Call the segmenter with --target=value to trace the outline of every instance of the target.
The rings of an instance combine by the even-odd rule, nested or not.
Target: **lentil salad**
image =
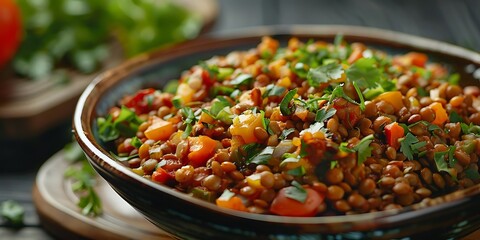
[[[284,48],[274,39],[265,36],[256,48],[246,51],[237,51],[224,56],[217,56],[200,63],[183,73],[176,86],[169,85],[164,90],[144,89],[131,96],[124,96],[118,106],[112,108],[108,117],[98,119],[100,137],[106,142],[113,141],[116,146],[115,156],[139,175],[227,208],[243,211],[290,216],[307,216],[360,213],[408,206],[424,199],[471,186],[480,182],[478,170],[480,116],[479,89],[475,86],[462,88],[457,85],[458,75],[450,74],[445,66],[429,62],[426,55],[413,52],[393,57],[359,43],[348,44],[339,37],[334,43],[315,41],[303,42],[293,37]]]

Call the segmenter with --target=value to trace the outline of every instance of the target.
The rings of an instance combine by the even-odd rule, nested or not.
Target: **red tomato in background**
[[[0,0],[0,69],[7,62],[12,58],[20,42],[22,29],[21,18],[20,12],[18,7],[13,0]]]

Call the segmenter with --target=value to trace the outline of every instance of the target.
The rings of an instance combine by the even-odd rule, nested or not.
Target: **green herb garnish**
[[[307,80],[310,86],[317,87],[321,84],[323,83],[327,83],[332,79],[336,79],[340,78],[343,73],[344,72],[341,64],[335,63],[331,63],[329,64],[320,66],[316,68],[310,68],[310,69],[307,75]]]
[[[291,115],[294,110],[294,106],[290,107],[289,105],[291,101],[296,94],[297,93],[297,89],[292,89],[294,90],[291,90],[285,95],[280,104],[280,110],[283,115],[286,116]]]
[[[363,163],[367,158],[371,156],[372,147],[369,146],[372,141],[373,141],[374,137],[373,135],[369,135],[361,139],[361,141],[353,148],[357,153],[357,165],[359,165]]]
[[[274,147],[270,146],[267,146],[267,147],[257,154],[246,161],[249,165],[249,163],[260,164],[268,164],[270,159],[272,158],[273,150],[274,152]]]
[[[184,121],[183,121],[186,126],[185,130],[182,134],[182,138],[185,139],[190,135],[194,125],[196,121],[196,119],[195,115],[193,111],[190,107],[183,107],[182,110],[182,114]]]
[[[307,192],[301,185],[301,184],[295,181],[292,181],[291,186],[287,187],[285,190],[285,195],[289,198],[293,199],[302,203],[304,203],[306,200],[307,196]]]
[[[241,74],[235,78],[229,82],[231,83],[229,84],[236,86],[242,85],[246,85],[253,81],[253,76],[249,74]]]
[[[457,180],[457,175],[455,170],[454,172],[454,168],[448,166],[448,164],[446,160],[445,159],[446,156],[450,158],[447,150],[443,152],[435,152],[434,155],[434,159],[438,171],[442,171],[446,172],[451,176],[453,180]],[[450,161],[454,158],[451,158]]]
[[[99,137],[102,141],[107,142],[117,139],[121,135],[126,137],[130,137],[135,136],[139,125],[144,122],[135,114],[135,112],[124,106],[122,106],[119,116],[112,123],[112,117],[110,114],[106,119],[102,118],[97,118],[97,124],[99,128]]]
[[[427,142],[420,142],[413,134],[409,133],[408,132],[404,138],[400,140],[400,144],[401,144],[400,150],[409,160],[413,160],[413,154],[417,154],[419,153],[419,149],[425,146]]]
[[[19,226],[23,224],[24,212],[25,212],[23,207],[17,202],[12,200],[8,200],[3,202],[0,204],[0,217],[1,217],[7,221],[7,223],[8,223],[14,226]]]
[[[336,112],[336,110],[335,108],[331,108],[327,110],[325,109],[327,108],[323,108],[319,110],[318,110],[316,114],[315,121],[318,122],[323,122],[328,119],[334,116]]]
[[[95,179],[96,173],[86,159],[80,161],[83,163],[81,168],[70,166],[64,173],[65,177],[73,179],[72,188],[73,191],[79,194],[80,198],[77,204],[82,210],[82,214],[86,215],[97,216],[102,213],[102,204],[100,199],[94,189],[96,183]]]

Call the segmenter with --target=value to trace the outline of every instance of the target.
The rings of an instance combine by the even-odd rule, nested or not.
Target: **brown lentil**
[[[314,86],[291,67],[299,62],[299,56],[291,53],[303,47],[302,54],[334,49],[334,45],[322,42],[304,44],[297,39],[290,41],[285,55],[275,55],[280,46],[276,40],[265,37],[255,50],[241,51],[209,59],[208,65],[234,71],[212,85],[204,83],[205,68],[196,65],[179,77],[179,92],[175,94],[156,92],[148,96],[152,104],[145,108],[145,99],[137,106],[130,101],[141,96],[124,96],[109,112],[113,121],[120,114],[122,105],[128,105],[142,122],[133,136],[143,144],[133,144],[133,137],[122,136],[114,141],[118,155],[127,155],[131,159],[124,164],[137,174],[160,183],[159,169],[175,175],[164,183],[180,191],[190,193],[191,189],[200,188],[210,192],[214,196],[221,196],[225,190],[240,197],[248,212],[272,215],[271,208],[283,188],[301,186],[312,189],[325,196],[325,200],[315,206],[316,215],[354,214],[400,208],[423,201],[428,198],[479,184],[480,180],[467,178],[467,171],[479,171],[480,139],[473,134],[467,134],[463,124],[480,125],[480,112],[478,108],[480,88],[473,86],[463,88],[440,80],[448,78],[448,70],[442,65],[427,61],[425,68],[433,73],[428,79],[415,73],[416,69],[404,64],[406,55],[393,56],[381,74],[389,80],[397,78],[395,92],[386,92],[365,102],[364,111],[359,105],[360,97],[351,81],[346,80],[344,73],[339,80]],[[145,131],[155,128],[159,119],[163,120],[171,132],[168,136],[157,137]],[[445,154],[448,172],[437,169],[438,153],[448,153],[454,147],[455,163]],[[209,115],[218,101],[227,101],[229,106],[222,117]],[[402,134],[392,136],[384,127],[394,122],[409,129]],[[335,96],[331,99],[323,99],[327,90],[338,86],[350,99]],[[212,96],[210,87],[224,87],[235,90],[233,95],[218,91],[218,96]],[[250,74],[253,80],[238,84],[231,84],[240,74]],[[296,96],[286,105],[292,113],[285,112],[285,95],[296,88]],[[364,137],[372,135],[373,139],[368,145],[370,152],[361,150]],[[183,107],[172,107],[173,98],[181,98]],[[355,42],[351,48],[365,50],[367,46]],[[464,122],[451,122],[454,111]],[[346,71],[353,65],[350,60],[340,66]],[[321,123],[315,122],[317,114],[327,116]],[[371,53],[380,58],[384,57],[383,53],[372,49]],[[402,143],[407,139],[414,142],[406,146]],[[427,92],[427,97],[419,92],[420,87]],[[192,119],[188,113],[189,109],[196,116]],[[341,146],[355,151],[341,150]],[[418,148],[417,142],[426,144]],[[209,140],[202,144],[201,138]],[[457,180],[452,179],[451,175],[457,176]],[[187,135],[190,125],[192,131]]]
[[[339,168],[335,168],[328,170],[326,173],[326,179],[329,183],[333,184],[337,184],[343,181],[344,175],[341,169]]]
[[[341,187],[334,185],[328,187],[326,197],[330,200],[339,200],[343,198],[345,192],[344,191]]]

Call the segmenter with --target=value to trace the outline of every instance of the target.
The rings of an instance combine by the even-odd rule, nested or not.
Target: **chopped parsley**
[[[99,137],[102,141],[107,142],[112,141],[116,139],[121,135],[126,137],[130,137],[135,136],[139,125],[144,122],[135,114],[135,112],[124,106],[122,106],[119,116],[113,122],[112,119],[113,117],[109,114],[106,119],[101,117],[97,119],[97,123],[98,127]]]
[[[419,149],[423,147],[428,143],[421,141],[419,141],[413,134],[409,133],[408,132],[404,138],[400,140],[400,150],[409,160],[413,160],[414,156],[412,155],[416,154],[419,154]]]
[[[249,74],[241,74],[235,78],[229,82],[231,83],[229,84],[236,86],[242,85],[246,85],[253,81],[253,76]]]
[[[449,121],[452,123],[462,122],[464,121],[462,117],[455,111],[451,111],[449,117]]]
[[[318,122],[323,122],[328,119],[334,116],[336,112],[336,110],[335,108],[331,108],[327,110],[325,109],[327,108],[323,108],[319,110],[318,110],[316,114],[315,121]]]
[[[1,217],[7,221],[7,223],[8,223],[14,226],[19,226],[23,224],[24,212],[25,214],[24,208],[17,202],[12,200],[8,200],[3,202],[0,204],[0,217]]]
[[[370,88],[376,88],[378,83],[381,79],[381,75],[380,71],[376,66],[376,60],[372,58],[360,58],[349,68],[346,71],[347,78],[352,82],[356,82],[359,88],[363,89]]]
[[[306,201],[307,197],[307,192],[300,183],[296,182],[297,181],[292,181],[291,186],[290,186],[285,189],[285,193],[286,197],[293,199],[299,202],[303,203]]]
[[[445,159],[447,157],[449,160],[449,162],[453,161],[453,154],[449,154],[449,151],[445,151],[443,152],[435,152],[434,155],[434,159],[437,169],[439,172],[442,171],[446,172],[451,176],[453,180],[457,180],[457,175],[455,169],[452,167],[450,167]]]
[[[373,141],[374,137],[373,135],[369,135],[361,139],[361,141],[353,148],[357,153],[357,165],[361,165],[367,158],[371,156],[372,147],[369,146],[372,141]]]
[[[270,159],[272,158],[273,150],[274,152],[274,147],[270,146],[267,146],[267,147],[257,154],[246,160],[247,164],[251,163],[258,164],[268,164]]]
[[[317,87],[321,84],[323,83],[327,83],[331,80],[333,79],[337,79],[341,77],[344,71],[341,64],[335,63],[329,63],[331,64],[324,65],[314,68],[310,68],[310,69],[307,75],[307,80],[310,86]]]
[[[80,168],[74,166],[70,166],[65,172],[64,175],[65,177],[73,179],[72,189],[74,192],[79,194],[79,200],[77,204],[82,210],[82,215],[87,215],[96,216],[102,214],[102,205],[101,201],[99,197],[95,191],[94,187],[96,183],[95,178],[96,174],[92,167],[86,160],[83,160]]]

